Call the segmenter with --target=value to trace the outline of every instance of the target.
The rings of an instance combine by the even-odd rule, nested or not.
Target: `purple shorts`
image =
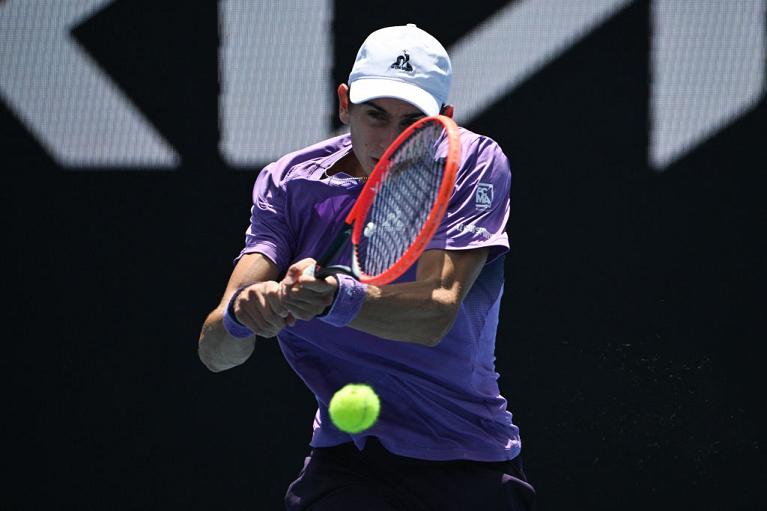
[[[520,457],[505,462],[445,461],[428,461],[398,456],[390,453],[375,439],[369,438],[363,451],[359,451],[352,443],[326,448],[314,448],[306,459],[304,466],[297,479],[289,487],[285,498],[286,510],[336,511],[431,510],[449,511],[476,510],[490,511],[495,510],[526,511],[535,509],[535,490],[526,480]]]

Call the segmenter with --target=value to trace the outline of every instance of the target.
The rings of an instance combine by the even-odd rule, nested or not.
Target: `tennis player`
[[[276,337],[287,361],[315,395],[318,403],[308,457],[296,480],[288,488],[285,501],[288,510],[526,510],[534,508],[535,492],[523,473],[519,431],[499,390],[494,362],[494,348],[504,281],[504,256],[510,247],[505,229],[508,220],[511,175],[508,159],[493,139],[460,129],[462,153],[455,188],[445,219],[416,265],[393,284],[382,286],[365,285],[342,273],[322,279],[301,275],[330,244],[379,158],[396,136],[419,117],[442,113],[451,117],[453,108],[447,102],[452,77],[450,59],[442,45],[426,32],[411,24],[380,29],[369,35],[360,48],[347,83],[338,85],[339,117],[351,132],[288,154],[261,170],[254,185],[250,225],[220,305],[206,318],[199,342],[199,357],[214,372],[243,364],[253,352],[256,337]],[[367,382],[378,392],[382,404],[378,423],[362,433],[351,435],[336,429],[328,416],[328,403],[337,390],[351,382]],[[349,264],[350,254],[343,250],[336,264]]]

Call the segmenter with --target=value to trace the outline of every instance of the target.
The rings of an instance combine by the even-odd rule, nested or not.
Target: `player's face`
[[[416,120],[426,115],[412,104],[398,99],[388,98],[379,98],[360,104],[354,105],[347,101],[341,103],[340,115],[342,122],[349,125],[352,141],[353,152],[359,164],[361,174],[369,175],[386,149],[397,136]]]

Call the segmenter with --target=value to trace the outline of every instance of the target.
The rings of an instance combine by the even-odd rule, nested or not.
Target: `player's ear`
[[[341,122],[345,125],[349,125],[349,86],[344,83],[340,83],[337,89],[337,92],[339,104],[339,118]]]
[[[440,113],[450,118],[452,118],[454,113],[454,106],[451,104],[445,104],[447,105],[443,105]]]

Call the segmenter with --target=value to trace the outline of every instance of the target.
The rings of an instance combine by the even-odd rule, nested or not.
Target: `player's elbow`
[[[455,322],[460,306],[460,301],[451,296],[443,296],[435,301],[433,321],[428,323],[429,327],[424,334],[423,344],[430,347],[437,347],[447,335]]]
[[[427,347],[434,347],[438,346],[441,342],[444,336],[437,333],[430,333],[424,334],[419,341],[420,344]]]
[[[237,366],[242,362],[240,362],[225,358],[220,351],[216,349],[211,341],[205,341],[201,339],[198,345],[198,356],[203,365],[212,372],[218,373]]]
[[[239,363],[226,362],[209,357],[198,351],[198,354],[201,361],[206,368],[215,373],[221,372],[232,368],[241,364]]]
[[[437,347],[447,335],[452,326],[452,322],[443,324],[445,325],[435,324],[428,331],[424,333],[421,339],[421,344],[430,347]]]
[[[209,370],[216,373],[226,370],[228,368],[219,363],[216,359],[204,345],[200,344],[198,347],[198,356],[203,365]]]

